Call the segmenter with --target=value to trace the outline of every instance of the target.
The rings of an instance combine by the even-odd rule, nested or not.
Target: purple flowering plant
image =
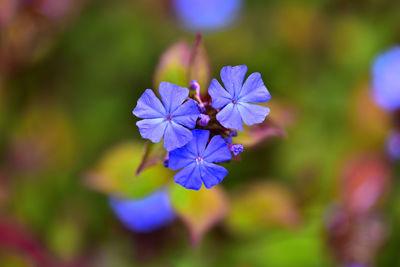
[[[270,112],[269,108],[256,104],[268,102],[271,96],[262,79],[260,73],[251,73],[245,81],[247,65],[227,66],[223,67],[220,74],[223,86],[215,78],[211,81],[207,93],[200,90],[201,86],[196,80],[192,80],[186,88],[164,81],[159,84],[159,93],[161,101],[151,89],[147,89],[138,100],[133,112],[135,116],[141,119],[136,124],[142,137],[158,144],[163,139],[164,146],[166,153],[164,165],[174,171],[181,170],[174,175],[174,182],[188,189],[198,190],[204,185],[208,189],[220,183],[229,172],[217,163],[228,162],[243,152],[243,145],[232,143],[232,139],[238,135],[237,131],[243,131],[243,124],[250,126],[262,123]]]

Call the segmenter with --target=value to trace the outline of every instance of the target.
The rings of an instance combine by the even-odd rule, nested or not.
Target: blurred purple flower
[[[178,18],[184,26],[190,30],[217,30],[228,26],[234,22],[240,12],[242,5],[242,0],[173,0],[173,7]]]
[[[212,105],[215,109],[222,108],[218,113],[216,117],[223,127],[235,129],[241,131],[243,130],[243,125],[242,121],[249,126],[263,122],[269,113],[269,108],[263,106],[251,104],[249,103],[261,103],[269,101],[271,97],[269,92],[262,81],[260,73],[252,73],[243,84],[244,79],[247,71],[247,66],[243,65],[235,66],[236,67],[227,66],[222,69],[220,74],[222,81],[225,86],[226,91],[215,78],[212,80],[208,91],[212,99]]]
[[[387,140],[386,146],[387,152],[390,158],[395,160],[399,160],[400,158],[400,132],[398,131],[394,132],[393,132],[388,135]]]
[[[400,108],[400,46],[396,46],[384,53],[377,57],[373,64],[372,71],[372,84],[373,94],[376,102],[383,108],[389,111],[392,111]]]
[[[210,133],[208,130],[202,130],[196,129],[192,131],[193,135],[193,139],[185,146],[177,149],[170,152],[169,165],[169,169],[174,170],[183,169],[175,175],[174,180],[177,183],[188,189],[200,190],[203,182],[207,189],[211,188],[222,181],[228,172],[226,168],[212,163],[216,163],[230,160],[232,156],[227,144],[221,136],[219,135],[214,136],[207,145],[209,139]]]
[[[136,123],[143,138],[151,140],[154,143],[159,143],[164,135],[164,148],[168,151],[181,147],[188,143],[192,138],[192,132],[186,128],[195,129],[197,119],[200,114],[197,104],[193,99],[186,100],[189,94],[189,90],[167,82],[161,82],[159,86],[159,91],[163,104],[159,100],[151,89],[147,89],[139,99],[133,113],[136,116],[143,119]]]
[[[109,200],[110,205],[114,213],[125,227],[135,232],[144,233],[150,232],[162,227],[172,222],[175,217],[175,213],[171,205],[168,193],[163,189],[156,191],[144,198],[140,199],[123,199],[115,197],[111,197]]]

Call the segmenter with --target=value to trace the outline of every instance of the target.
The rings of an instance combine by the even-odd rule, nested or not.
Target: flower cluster
[[[259,73],[253,73],[244,81],[247,70],[245,65],[231,67],[227,66],[221,69],[221,79],[225,88],[215,78],[211,82],[207,94],[201,95],[200,86],[196,81],[192,81],[189,85],[190,90],[167,82],[162,82],[159,87],[160,101],[151,89],[147,89],[139,99],[132,114],[142,119],[136,123],[142,137],[156,143],[160,142],[164,137],[164,147],[167,151],[165,165],[172,170],[181,170],[174,176],[174,181],[188,189],[199,190],[203,184],[209,189],[222,181],[228,172],[225,168],[214,163],[226,162],[232,160],[232,154],[237,157],[244,149],[242,144],[232,144],[232,137],[237,137],[237,131],[243,131],[243,123],[248,126],[258,124],[264,121],[270,110],[266,107],[254,104],[270,101],[271,96],[264,84]]]

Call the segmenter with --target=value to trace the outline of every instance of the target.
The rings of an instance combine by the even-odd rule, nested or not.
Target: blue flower
[[[215,30],[223,28],[234,22],[242,6],[242,0],[174,0],[173,5],[175,11],[179,19],[186,28],[196,31],[199,30]]]
[[[170,201],[168,193],[163,188],[162,190],[156,191],[150,195],[142,199],[124,199],[113,197],[109,199],[109,203],[112,209],[115,214],[125,227],[135,232],[145,233],[153,231],[166,225],[173,221],[175,214]]]
[[[377,103],[383,108],[387,110],[392,111],[400,108],[400,46],[396,46],[378,57],[375,61],[372,68],[372,86],[374,96]]]
[[[143,119],[136,123],[143,138],[151,140],[154,143],[158,143],[164,135],[164,148],[168,151],[181,147],[188,143],[192,138],[192,132],[186,128],[194,129],[196,125],[196,121],[200,113],[197,104],[194,100],[190,99],[185,102],[189,94],[189,90],[167,82],[161,82],[159,88],[159,92],[161,96],[162,104],[151,89],[147,89],[139,99],[133,113],[136,116]]]
[[[222,137],[218,135],[213,137],[207,146],[210,134],[209,130],[202,130],[196,129],[192,131],[193,135],[193,139],[184,147],[171,151],[169,157],[169,168],[173,170],[184,168],[175,175],[174,180],[177,183],[188,189],[200,190],[203,182],[207,189],[211,188],[222,181],[228,172],[225,168],[212,163],[216,163],[230,160],[232,156],[228,147]]]
[[[260,73],[252,73],[243,84],[247,68],[245,65],[232,67],[228,66],[221,69],[221,78],[226,90],[224,89],[216,79],[212,79],[208,92],[212,98],[212,106],[216,109],[223,108],[218,113],[216,117],[219,122],[226,128],[232,128],[241,131],[243,130],[242,120],[248,126],[263,122],[265,118],[269,113],[269,108],[258,105],[250,104],[251,103],[260,103],[269,101],[271,97],[269,92],[262,81]]]

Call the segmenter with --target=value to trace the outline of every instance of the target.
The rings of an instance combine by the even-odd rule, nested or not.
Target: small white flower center
[[[196,160],[195,158],[197,164],[199,164],[203,162],[203,158],[199,156],[197,158],[196,156]]]

